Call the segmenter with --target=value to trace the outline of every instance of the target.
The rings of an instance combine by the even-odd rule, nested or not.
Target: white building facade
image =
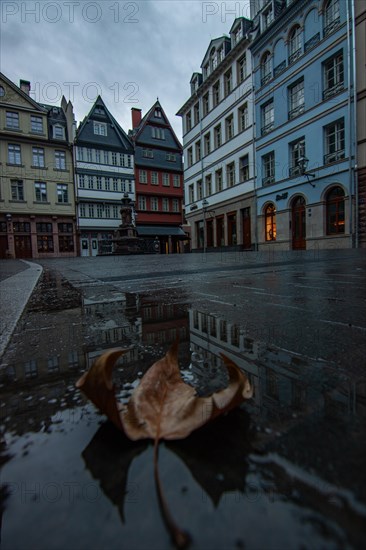
[[[251,249],[255,247],[256,240],[255,219],[255,180],[253,98],[251,55],[248,49],[251,22],[242,17],[235,20],[230,32],[230,37],[225,36],[212,40],[201,65],[202,73],[194,73],[191,80],[191,96],[177,114],[182,117],[183,127],[185,206],[185,217],[191,231],[191,250],[244,249]]]

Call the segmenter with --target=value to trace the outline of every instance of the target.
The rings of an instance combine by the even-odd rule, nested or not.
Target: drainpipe
[[[354,206],[355,186],[352,156],[355,149],[354,144],[354,117],[352,111],[352,94],[354,98],[355,81],[353,79],[355,71],[355,67],[353,66],[353,46],[351,43],[351,28],[349,2],[353,0],[347,0],[346,3],[347,29],[347,71],[349,91],[348,96],[348,110],[349,132],[349,167],[350,189],[350,215],[349,224],[351,243],[353,249],[355,246],[355,221],[356,217],[357,203]],[[354,36],[352,36],[352,43],[354,40]],[[352,50],[352,56],[351,53],[351,48]]]
[[[351,0],[351,10],[352,32],[352,52],[353,74],[353,119],[354,141],[354,177],[355,199],[355,247],[359,248],[359,200],[358,177],[358,157],[357,134],[357,79],[356,52],[356,35],[355,12],[354,0]]]

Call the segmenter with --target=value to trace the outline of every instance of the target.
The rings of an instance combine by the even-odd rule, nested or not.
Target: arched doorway
[[[303,196],[298,196],[293,199],[292,205],[292,249],[297,250],[306,249],[306,225],[305,204],[305,200]]]

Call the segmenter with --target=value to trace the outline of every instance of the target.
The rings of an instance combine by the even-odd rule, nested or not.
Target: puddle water
[[[226,386],[227,379],[220,354],[225,353],[245,371],[254,387],[254,397],[244,406],[193,433],[186,440],[161,443],[159,463],[165,495],[175,521],[192,535],[192,548],[360,548],[365,542],[366,498],[363,468],[365,452],[365,381],[336,365],[319,360],[310,360],[251,338],[242,324],[233,323],[219,310],[211,313],[191,302],[184,289],[142,294],[123,293],[112,285],[94,285],[77,290],[52,272],[46,271],[3,358],[1,373],[1,445],[2,549],[131,549],[172,548],[162,519],[154,484],[152,444],[148,441],[132,442],[114,428],[75,387],[76,380],[104,350],[117,346],[130,350],[118,361],[114,374],[118,398],[125,403],[149,366],[164,354],[178,336],[180,341],[179,358],[183,378],[203,396]]]

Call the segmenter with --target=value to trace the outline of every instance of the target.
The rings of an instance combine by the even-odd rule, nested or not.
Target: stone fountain
[[[113,246],[113,254],[117,255],[128,254],[141,254],[140,240],[136,229],[134,203],[129,197],[126,192],[121,200],[122,205],[120,211],[122,222],[119,227],[115,232],[112,240]]]

